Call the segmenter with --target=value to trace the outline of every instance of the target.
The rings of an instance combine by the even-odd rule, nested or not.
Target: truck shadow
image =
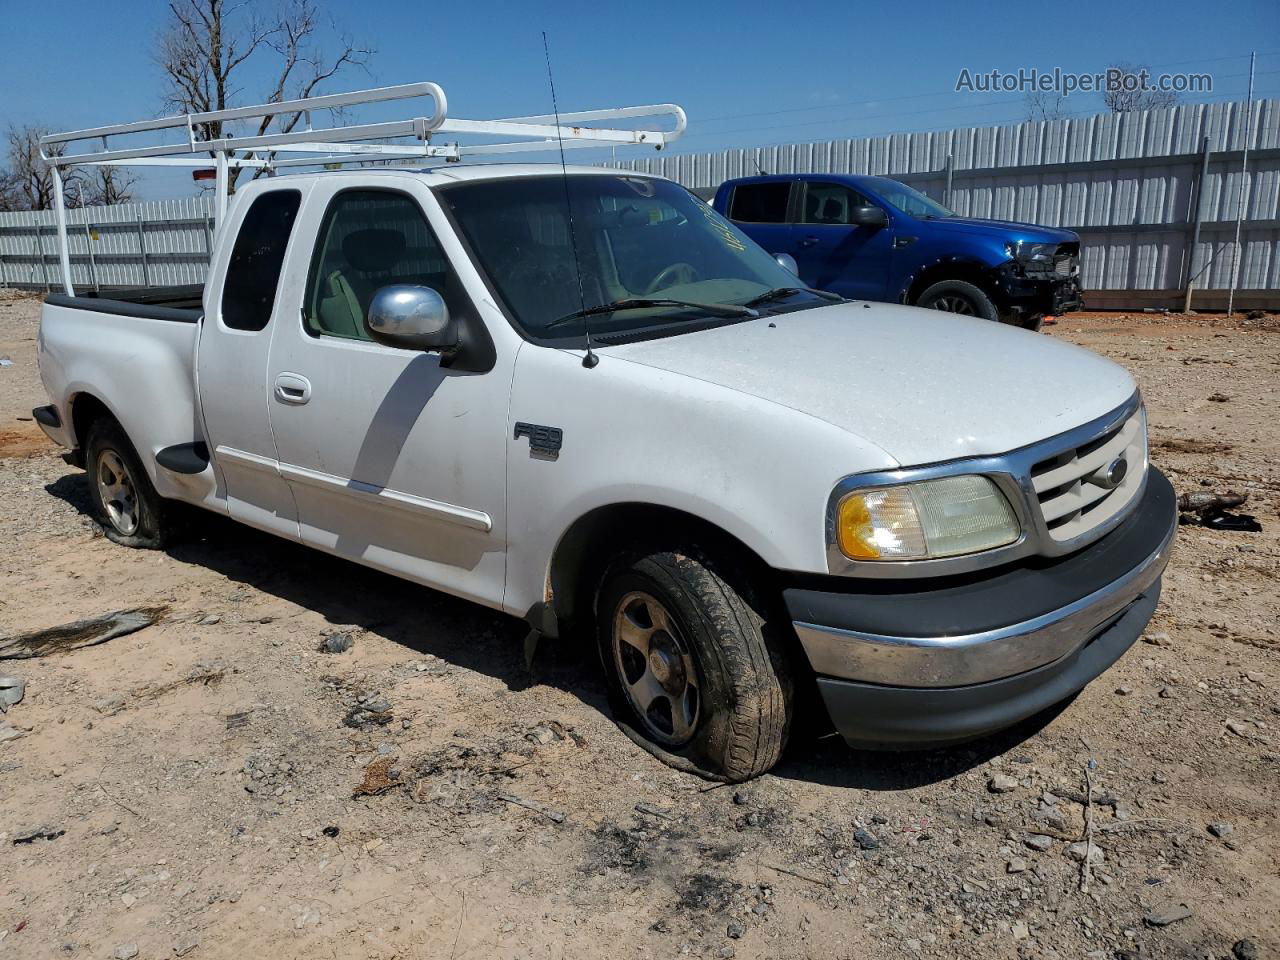
[[[586,706],[610,715],[607,692],[594,650],[570,641],[546,641],[539,646],[532,671],[525,666],[522,642],[529,628],[519,619],[213,515],[200,513],[194,517],[191,534],[165,550],[177,562],[212,569],[230,580],[322,616],[334,628],[359,628],[417,653],[428,653],[452,664],[495,678],[515,692],[543,684],[570,693]],[[952,778],[1014,749],[1045,726],[1066,705],[1061,705],[1004,732],[955,747],[919,752],[883,752],[852,750],[830,731],[825,715],[801,717],[782,761],[771,773],[777,778],[874,791],[907,790]],[[46,486],[46,491],[91,517],[87,482],[84,473],[72,473]],[[805,701],[818,702],[814,691]]]
[[[1029,755],[1024,756],[1017,748],[1039,733],[1071,703],[1069,699],[1003,731],[957,745],[925,750],[863,750],[851,748],[825,724],[811,723],[808,731],[800,731],[772,773],[777,778],[873,791],[896,791],[926,786],[953,778],[1008,753],[1015,773],[1019,764],[1032,762]]]
[[[232,582],[267,594],[266,610],[256,609],[252,613],[273,613],[276,620],[288,620],[297,610],[272,611],[272,598],[318,614],[335,629],[359,629],[388,640],[410,651],[434,655],[452,664],[496,678],[514,691],[542,683],[569,691],[593,708],[607,712],[606,692],[590,661],[548,643],[541,646],[532,672],[525,667],[522,642],[529,628],[519,619],[282,538],[256,530],[220,516],[193,510],[189,532],[163,551],[175,561],[216,571]],[[92,516],[87,482],[82,472],[63,476],[45,489],[87,516]]]

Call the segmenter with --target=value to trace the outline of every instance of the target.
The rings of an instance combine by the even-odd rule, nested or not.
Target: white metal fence
[[[199,197],[72,209],[68,211],[68,235],[73,281],[77,288],[95,289],[127,287],[166,286],[203,283],[207,268],[213,232],[212,197]],[[56,227],[52,211],[0,212],[0,285],[33,289],[51,289],[60,285]]]
[[[965,215],[1024,221],[1071,228],[1081,233],[1083,278],[1088,305],[1116,307],[1177,306],[1189,277],[1195,277],[1197,306],[1223,306],[1234,266],[1234,227],[1240,193],[1245,103],[1190,104],[1161,110],[987,127],[739,149],[700,154],[656,154],[614,165],[668,176],[706,195],[726,179],[758,173],[841,172],[887,175],[914,185]],[[212,234],[210,197],[79,209],[69,212],[73,280],[80,287],[153,286],[203,282]],[[1280,309],[1280,99],[1253,103],[1248,174],[1245,183],[1237,304]],[[52,213],[0,213],[0,284],[40,289],[57,284],[57,253]],[[1201,219],[1199,243],[1191,244],[1198,212]]]

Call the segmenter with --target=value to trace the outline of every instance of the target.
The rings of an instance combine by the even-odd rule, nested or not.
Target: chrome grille
[[[1046,528],[1054,541],[1070,541],[1082,536],[1114,517],[1129,504],[1142,486],[1147,467],[1147,433],[1145,409],[1140,407],[1129,418],[1093,439],[1035,463],[1031,470],[1032,483]],[[1124,462],[1123,477],[1116,481],[1114,466]]]

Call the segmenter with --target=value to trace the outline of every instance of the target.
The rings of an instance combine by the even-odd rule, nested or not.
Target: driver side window
[[[806,185],[802,222],[808,224],[831,225],[850,225],[851,212],[856,207],[869,205],[868,201],[847,187],[839,184],[819,182],[811,182]]]
[[[303,320],[309,334],[370,341],[364,322],[371,299],[378,289],[399,283],[431,287],[442,296],[452,315],[461,315],[465,302],[458,279],[416,201],[407,195],[385,190],[353,190],[340,193],[331,202],[319,232],[304,299]]]

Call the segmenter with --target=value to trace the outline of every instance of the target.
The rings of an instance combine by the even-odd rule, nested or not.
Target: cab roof
[[[426,167],[390,167],[356,168],[288,175],[293,176],[377,175],[391,176],[420,175],[434,182],[457,182],[490,180],[537,176],[584,175],[621,175],[654,179],[662,179],[651,174],[616,168],[581,165],[568,165],[563,167],[557,163],[453,163]]]

